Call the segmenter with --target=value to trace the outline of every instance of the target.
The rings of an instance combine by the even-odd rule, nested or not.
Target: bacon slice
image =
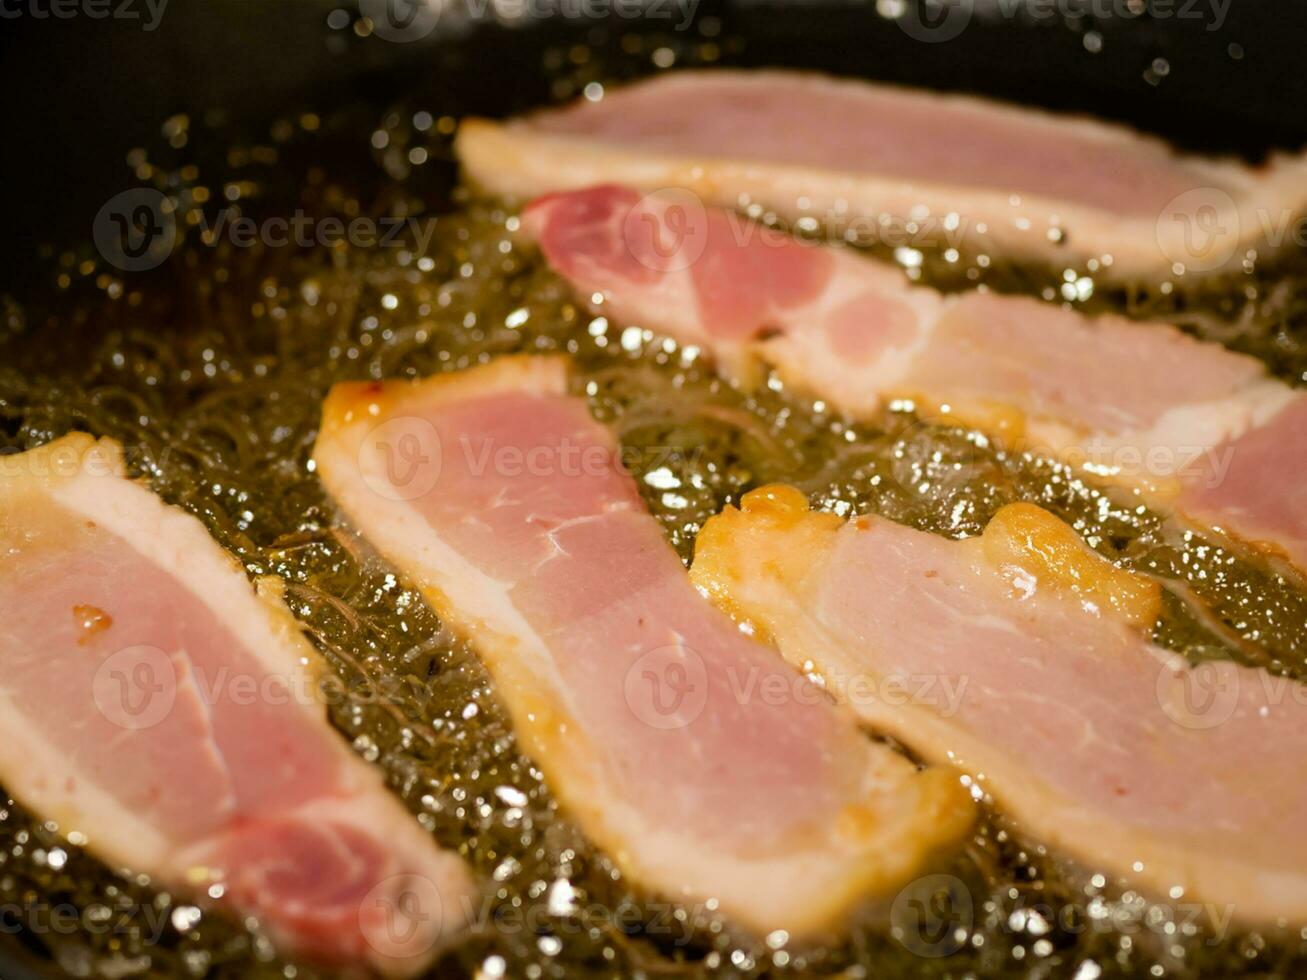
[[[1179,506],[1200,521],[1233,529],[1266,552],[1286,558],[1300,569],[1307,569],[1307,494],[1302,491],[1307,475],[1307,397],[1297,393],[1263,424],[1230,431],[1223,442],[1209,454],[1194,478],[1184,480]]]
[[[977,99],[785,71],[675,72],[607,93],[602,100],[535,114],[503,124],[471,119],[461,126],[456,148],[469,177],[491,192],[526,197],[614,181],[646,191],[681,187],[722,208],[754,202],[792,221],[813,217],[837,234],[882,235],[885,224],[916,242],[1060,262],[1100,261],[1100,273],[1132,278],[1171,273],[1177,265],[1201,272],[1239,264],[1248,248],[1278,246],[1291,216],[1307,207],[1307,159],[1279,154],[1257,170],[1231,160],[1178,155],[1162,142],[1120,126]]]
[[[1269,377],[1260,361],[1187,336],[1169,325],[1139,323],[1115,316],[1090,318],[1031,299],[977,292],[950,296],[907,284],[893,269],[846,250],[805,244],[673,194],[644,196],[630,189],[603,186],[539,199],[524,211],[523,228],[537,240],[548,263],[586,298],[601,294],[606,314],[665,332],[715,355],[729,373],[740,373],[753,358],[771,364],[785,380],[854,415],[870,415],[893,399],[909,399],[921,413],[972,425],[1005,440],[1011,448],[1049,452],[1085,468],[1097,477],[1142,490],[1157,504],[1249,541],[1307,570],[1307,499],[1298,489],[1307,472],[1307,396]]]
[[[979,780],[1031,836],[1160,894],[1231,904],[1234,916],[1250,923],[1307,917],[1307,847],[1299,831],[1307,814],[1307,787],[1295,777],[1307,746],[1307,688],[1227,661],[1194,666],[1151,643],[1139,626],[1151,626],[1158,610],[1157,585],[1113,567],[1088,550],[1069,527],[1033,505],[1015,504],[1000,511],[979,539],[952,541],[874,517],[845,522],[830,514],[810,513],[804,496],[788,486],[757,490],[706,523],[697,541],[692,578],[720,603],[770,636],[791,663],[814,664],[831,692],[928,760],[955,763]],[[962,692],[948,700],[911,696],[924,682]],[[902,697],[866,696],[890,689],[891,680]]]
[[[327,965],[368,966],[392,975],[417,974],[464,924],[475,894],[471,876],[460,858],[439,848],[328,723],[319,696],[319,657],[275,594],[276,580],[263,581],[257,594],[236,562],[213,541],[199,521],[126,478],[118,444],[76,433],[25,454],[0,457],[0,774],[7,790],[68,833],[79,832],[100,857],[202,901],[220,897],[240,914],[257,916],[284,951]]]
[[[580,398],[568,396],[566,361],[526,356],[423,382],[338,384],[327,400],[315,460],[323,482],[359,530],[423,589],[445,621],[469,636],[488,665],[523,742],[572,816],[634,879],[679,901],[713,900],[748,928],[801,935],[836,927],[855,898],[899,884],[934,849],[956,840],[970,824],[972,806],[954,776],[942,770],[919,771],[905,758],[864,738],[852,719],[700,597],[617,458],[618,446]]]

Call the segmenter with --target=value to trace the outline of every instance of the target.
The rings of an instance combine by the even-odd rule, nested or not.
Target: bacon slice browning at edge
[[[440,849],[385,788],[380,773],[359,759],[328,723],[319,692],[320,659],[277,596],[274,579],[254,590],[238,563],[213,540],[199,521],[126,478],[119,445],[78,433],[26,453],[0,457],[0,778],[9,793],[66,832],[83,835],[92,851],[113,865],[149,875],[158,885],[206,903],[216,897],[241,915],[254,915],[283,952],[318,963],[408,977],[424,969],[473,912],[477,890],[461,858]]]
[[[934,851],[957,840],[970,825],[974,807],[953,774],[917,768],[903,757],[865,738],[853,720],[700,596],[621,465],[614,436],[591,417],[584,399],[568,395],[568,366],[564,359],[520,357],[418,382],[339,384],[328,397],[315,457],[321,479],[357,529],[424,591],[445,621],[470,638],[489,668],[523,742],[570,815],[634,880],[679,902],[717,901],[723,912],[758,933],[782,928],[798,938],[837,929],[855,899],[899,885]]]
[[[788,381],[852,415],[869,416],[893,399],[909,399],[921,413],[983,429],[1015,449],[1032,449],[1061,457],[1100,479],[1143,490],[1151,503],[1245,540],[1307,571],[1307,497],[1299,490],[1307,471],[1307,395],[1269,377],[1260,361],[1190,337],[1169,325],[1139,323],[1115,316],[1088,317],[1032,299],[977,292],[946,296],[908,283],[893,269],[844,249],[809,245],[674,194],[644,196],[626,188],[605,186],[540,198],[523,213],[523,230],[538,241],[547,262],[587,300],[599,294],[604,315],[661,331],[710,352],[729,373],[745,373],[749,360],[762,359]]]
[[[791,71],[676,72],[605,93],[604,97],[502,123],[465,120],[455,145],[467,176],[491,193],[523,197],[613,182],[647,191],[681,187],[713,205],[731,208],[754,202],[792,222],[816,219],[832,235],[883,235],[885,244],[959,248],[1060,263],[1099,260],[1098,276],[1140,278],[1171,274],[1178,264],[1197,273],[1238,266],[1252,246],[1265,252],[1280,243],[1289,217],[1307,207],[1307,163],[1302,156],[1276,155],[1259,169],[1231,160],[1178,155],[1162,142],[1125,127],[971,98]],[[879,230],[887,225],[905,237],[890,239]]]
[[[707,522],[698,539],[691,577],[720,603],[770,637],[791,663],[813,664],[831,692],[851,703],[874,728],[890,733],[928,760],[954,763],[973,775],[1032,837],[1148,889],[1154,894],[1224,904],[1242,922],[1302,921],[1307,914],[1307,848],[1299,831],[1307,814],[1307,786],[1296,776],[1307,748],[1307,701],[1299,684],[1227,662],[1194,665],[1152,643],[1144,631],[1158,614],[1158,586],[1099,559],[1065,524],[1031,504],[1014,504],[999,511],[980,538],[955,542],[872,516],[845,522],[833,515],[809,512],[804,495],[787,486],[746,493],[740,510],[731,507]],[[951,681],[955,699],[845,697],[852,683],[893,676]]]

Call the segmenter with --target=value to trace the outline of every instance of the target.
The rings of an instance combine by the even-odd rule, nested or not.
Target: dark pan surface
[[[434,34],[419,42],[398,44],[328,30],[328,13],[351,4],[312,0],[173,2],[150,33],[134,20],[0,20],[0,74],[13,97],[0,103],[0,130],[5,136],[0,287],[16,285],[36,242],[65,242],[82,235],[101,202],[121,187],[123,153],[151,138],[168,114],[219,107],[254,126],[288,105],[330,106],[356,101],[380,107],[426,86],[454,89],[471,111],[497,115],[540,102],[548,95],[538,70],[541,49],[568,36],[583,40],[594,25],[552,20],[530,28],[481,27],[453,40]],[[697,15],[721,17],[724,33],[744,38],[744,48],[731,59],[739,64],[799,66],[981,94],[1123,120],[1196,149],[1261,155],[1270,147],[1297,147],[1307,143],[1307,76],[1300,69],[1307,32],[1307,8],[1300,4],[1232,3],[1222,18],[1210,11],[1215,0],[1176,0],[1172,17],[983,17],[979,12],[966,30],[946,43],[921,43],[863,2],[727,3],[702,0]],[[1152,86],[1143,77],[1155,58],[1166,58],[1170,72]],[[1083,43],[1087,29],[1102,35],[1102,50],[1091,56]],[[1088,9],[1127,10],[1126,0],[1103,0]],[[976,0],[978,7],[1015,8],[1018,0]],[[1077,0],[1066,0],[1055,9],[1077,9]],[[1193,17],[1177,16],[1191,5]]]

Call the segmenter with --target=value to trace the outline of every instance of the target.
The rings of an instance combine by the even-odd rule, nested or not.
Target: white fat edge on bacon
[[[697,195],[707,204],[733,209],[745,202],[759,203],[792,222],[809,216],[893,217],[900,221],[941,221],[954,214],[966,219],[948,237],[969,251],[1053,261],[1100,261],[1099,274],[1108,279],[1172,274],[1194,248],[1183,220],[1123,216],[1101,208],[1026,192],[1012,192],[802,165],[710,157],[691,158],[638,147],[627,149],[608,139],[544,132],[528,116],[504,123],[475,118],[463,121],[456,140],[456,152],[472,182],[492,193],[524,198],[605,183],[621,183],[646,192],[680,187]],[[941,104],[1025,123],[1034,121],[1063,133],[1171,160],[1192,174],[1197,207],[1216,204],[1219,231],[1192,260],[1204,271],[1239,268],[1249,249],[1282,247],[1293,230],[1292,218],[1307,210],[1307,156],[1276,153],[1256,170],[1234,159],[1179,155],[1161,140],[1118,124],[980,99],[789,72],[750,71],[749,80],[894,92],[901,98],[920,102],[923,113]],[[679,72],[642,84],[694,88],[702,73]],[[1229,258],[1217,262],[1212,256],[1228,250]]]
[[[318,681],[328,669],[281,600],[283,582],[272,575],[251,583],[237,560],[217,544],[197,518],[164,502],[143,484],[128,478],[121,446],[113,440],[73,433],[26,453],[0,459],[0,521],[7,495],[43,496],[56,508],[95,523],[171,576],[176,583],[217,615],[268,674],[285,680],[287,710],[305,710],[311,731],[332,747],[339,761],[338,786],[349,794],[310,801],[299,809],[360,827],[414,854],[411,870],[424,866],[439,879],[450,903],[476,894],[471,876],[459,857],[438,847],[385,788],[381,773],[357,757],[328,721]],[[39,736],[41,724],[25,718],[8,691],[0,692],[0,775],[8,789],[42,815],[57,822],[63,834],[82,833],[90,850],[122,867],[147,871],[172,887],[184,888],[212,880],[218,870],[205,866],[212,840],[177,841],[144,814],[128,808],[90,771],[80,771],[68,780],[46,778],[68,770],[67,760]],[[456,931],[466,910],[449,904],[441,932]],[[377,961],[388,972],[403,972],[413,963],[392,962],[381,956]],[[189,670],[179,684],[195,684]]]
[[[897,272],[870,258],[838,248],[830,248],[834,271],[825,289],[808,304],[776,314],[777,334],[754,340],[724,340],[710,335],[695,299],[695,285],[687,268],[668,271],[652,281],[609,290],[603,305],[609,314],[642,322],[682,342],[703,346],[715,359],[720,373],[745,389],[760,382],[759,366],[770,366],[786,384],[857,418],[872,418],[891,401],[909,402],[926,417],[984,431],[1009,449],[1053,456],[1108,483],[1142,492],[1160,506],[1169,507],[1188,481],[1220,478],[1229,460],[1222,458],[1221,445],[1269,421],[1298,396],[1296,390],[1268,376],[1257,359],[1206,342],[1190,341],[1253,367],[1249,379],[1229,394],[1169,408],[1146,429],[1096,430],[995,397],[974,404],[947,391],[920,390],[910,379],[914,364],[930,362],[932,342],[941,319],[965,303],[970,293],[946,295],[906,283]],[[912,308],[917,332],[909,346],[882,348],[871,362],[851,367],[820,335],[822,325],[842,303],[868,291],[880,291]],[[1139,323],[1109,316],[1105,319],[1133,330],[1180,334],[1172,325]],[[1057,329],[1092,329],[1096,318],[1079,316],[1054,322]],[[1037,301],[1013,297],[1010,302],[1039,310]],[[640,207],[659,209],[661,199],[645,198]]]
[[[0,731],[0,774],[10,792],[41,814],[56,822],[64,834],[83,834],[90,849],[124,867],[146,868],[176,881],[181,872],[175,865],[176,842],[144,815],[123,804],[110,788],[97,780],[98,772],[83,770],[68,775],[68,760],[40,736],[46,720],[27,718],[23,705],[6,690],[0,690]],[[57,508],[102,525],[145,554],[183,548],[196,542],[190,535],[194,519],[170,509],[147,490],[127,480],[120,447],[111,440],[97,440],[83,433],[75,433],[17,456],[4,457],[0,477],[0,519],[4,519],[4,501],[18,495],[46,499]],[[133,508],[145,508],[152,520],[180,517],[167,534],[137,534],[131,526]],[[223,562],[218,569],[219,581],[237,570]],[[205,533],[205,553],[213,545]]]
[[[1051,787],[1007,748],[986,742],[983,732],[971,732],[962,715],[908,699],[894,704],[883,698],[848,699],[839,683],[828,683],[827,690],[850,706],[873,729],[895,736],[931,762],[952,765],[967,773],[975,786],[989,792],[1021,831],[1080,860],[1089,868],[1105,867],[1159,896],[1178,884],[1191,899],[1230,903],[1228,913],[1242,922],[1257,923],[1307,915],[1307,875],[1301,870],[1248,863],[1238,855],[1209,847],[1196,857],[1193,842],[1165,832],[1104,819],[1100,811]],[[903,536],[929,535],[874,516],[846,521],[802,507],[798,536],[787,541],[795,526],[782,517],[779,533],[767,526],[776,518],[750,516],[747,499],[744,511],[733,508],[710,520],[700,536],[706,547],[696,552],[692,576],[728,613],[764,629],[786,660],[832,678],[885,678],[876,663],[901,622],[881,624],[890,636],[842,635],[823,619],[819,592],[842,552],[861,534],[877,535],[881,527]],[[1193,669],[1184,658],[1151,642],[1146,632],[1114,615],[1080,603],[1085,615],[1097,618],[1102,629],[1127,636],[1129,653],[1147,659],[1150,680],[1168,670],[1177,704],[1184,696],[1185,674]],[[968,582],[999,574],[982,553],[979,539],[939,543],[955,553],[960,590],[969,590]],[[1000,609],[983,616],[987,625],[1016,632],[1022,613],[1006,614]],[[1237,667],[1242,691],[1258,690],[1255,668]],[[774,488],[754,491],[759,497]]]
[[[54,821],[64,835],[79,834],[91,849],[121,867],[164,868],[172,861],[176,843],[141,814],[122,803],[112,790],[96,782],[95,773],[84,772],[68,775],[68,759],[41,736],[38,720],[29,717],[22,704],[7,691],[0,690],[0,776],[8,793],[46,819]]]
[[[548,647],[513,603],[508,593],[515,583],[491,577],[450,546],[408,500],[387,498],[368,489],[390,482],[382,455],[363,451],[366,435],[377,422],[367,410],[335,410],[328,398],[321,434],[314,447],[315,466],[326,489],[347,514],[369,513],[368,541],[384,555],[416,553],[416,583],[443,616],[460,620],[478,640],[492,647],[498,643],[511,644],[515,658],[525,658],[524,666],[547,678],[552,660]],[[563,394],[566,390],[566,368],[562,361],[547,357],[531,358],[523,387],[541,393]],[[444,397],[460,394],[460,377],[442,378]],[[522,368],[525,362],[505,358],[502,364]],[[342,479],[339,474],[356,471],[360,479]]]
[[[321,433],[313,451],[317,471],[326,489],[347,515],[367,514],[367,539],[384,557],[413,556],[411,560],[398,560],[443,620],[458,627],[490,662],[499,682],[529,693],[549,692],[551,703],[558,692],[549,680],[553,669],[553,653],[513,602],[509,592],[515,583],[494,578],[450,546],[408,500],[388,498],[369,489],[390,482],[382,455],[364,451],[364,441],[376,418],[365,408],[336,409],[328,396]],[[541,357],[526,360],[507,358],[497,364],[521,375],[515,381],[535,392],[563,394],[566,389],[566,367],[560,359]],[[452,398],[463,392],[464,376],[441,377],[441,396]],[[550,703],[549,711],[572,715],[572,706]],[[359,475],[357,480],[344,476],[353,473]]]
[[[566,778],[550,780],[554,792],[599,845],[607,849],[628,873],[677,899],[716,897],[723,910],[751,929],[785,928],[793,935],[823,934],[851,903],[875,886],[903,880],[933,852],[962,833],[972,817],[955,785],[936,775],[927,785],[907,760],[865,742],[867,766],[859,772],[863,798],[902,791],[904,805],[895,809],[896,822],[867,843],[856,838],[837,848],[838,824],[813,846],[745,857],[701,849],[686,855],[684,829],[654,825],[640,808],[586,787],[600,760],[589,745],[569,744],[547,729],[581,716],[582,707],[559,702],[563,693],[550,679],[554,654],[513,605],[506,584],[486,574],[445,544],[407,500],[393,500],[370,491],[364,474],[383,485],[388,479],[377,455],[360,451],[367,432],[381,418],[402,410],[411,394],[417,416],[466,395],[480,396],[497,390],[566,395],[568,362],[559,356],[507,356],[470,371],[413,382],[388,383],[370,405],[367,395],[345,390],[336,406],[329,395],[320,439],[313,453],[325,486],[347,514],[367,513],[367,538],[418,584],[439,615],[474,642],[513,707],[516,726],[530,753],[555,774],[565,768]],[[757,896],[776,895],[779,881],[786,881],[789,912],[782,922],[757,907]],[[523,718],[521,695],[557,716]],[[929,808],[933,826],[918,826],[921,807]]]

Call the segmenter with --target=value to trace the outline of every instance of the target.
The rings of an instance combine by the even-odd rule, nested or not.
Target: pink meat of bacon
[[[0,457],[0,774],[7,791],[69,834],[76,832],[103,858],[205,903],[216,897],[241,915],[255,915],[282,951],[319,963],[407,975],[419,972],[463,925],[475,892],[463,860],[439,848],[328,723],[319,696],[319,657],[275,594],[277,580],[265,580],[257,593],[239,566],[195,519],[125,477],[119,446],[76,433],[28,453]]]
[[[568,395],[568,365],[564,359],[519,357],[424,381],[339,385],[329,395],[315,457],[319,475],[354,525],[428,596],[446,622],[470,638],[489,668],[521,739],[572,818],[635,880],[677,902],[715,902],[738,922],[763,934],[779,928],[799,937],[838,928],[855,899],[900,884],[936,848],[955,841],[970,823],[972,805],[951,773],[918,769],[902,756],[865,738],[852,719],[700,597],[620,462],[614,437],[589,414],[585,399]]]
[[[1277,239],[1265,216],[1291,214],[1307,206],[1307,161],[1279,154],[1256,170],[1236,161],[1178,155],[1162,142],[1123,127],[972,98],[782,71],[674,72],[607,93],[603,97],[501,124],[469,119],[461,129],[456,147],[468,176],[491,192],[526,197],[613,182],[647,191],[680,187],[721,208],[755,203],[792,221],[816,220],[834,234],[868,233],[887,224],[897,229],[916,228],[916,243],[1077,263],[1097,259],[1100,275],[1139,277],[1172,274],[1178,265],[1199,273],[1240,263],[1249,247],[1270,248]]]
[[[1144,324],[1113,316],[1091,318],[1028,298],[977,292],[948,296],[908,284],[894,269],[845,249],[806,244],[675,193],[642,196],[630,189],[606,185],[537,199],[523,212],[523,228],[537,240],[548,263],[588,300],[598,296],[606,316],[654,329],[709,352],[731,373],[760,358],[790,383],[853,415],[870,415],[894,399],[908,399],[924,414],[978,427],[1016,447],[1053,453],[1105,480],[1140,489],[1162,508],[1174,508],[1200,524],[1231,533],[1307,571],[1307,497],[1299,489],[1307,473],[1304,439],[1307,395],[1270,378],[1260,362],[1160,324]]]
[[[1307,784],[1296,777],[1307,749],[1307,688],[1289,680],[1227,662],[1192,665],[1148,639],[1161,600],[1155,583],[1115,568],[1088,550],[1071,528],[1031,504],[1001,509],[981,537],[956,542],[871,516],[850,521],[808,511],[806,499],[790,487],[773,487],[746,494],[741,505],[709,520],[697,539],[693,579],[732,612],[767,632],[787,659],[823,675],[827,689],[852,704],[871,725],[898,738],[927,760],[958,765],[973,776],[1030,837],[1162,895],[1229,905],[1233,917],[1247,922],[1302,921],[1307,915],[1307,845],[1300,831],[1307,816]]]

